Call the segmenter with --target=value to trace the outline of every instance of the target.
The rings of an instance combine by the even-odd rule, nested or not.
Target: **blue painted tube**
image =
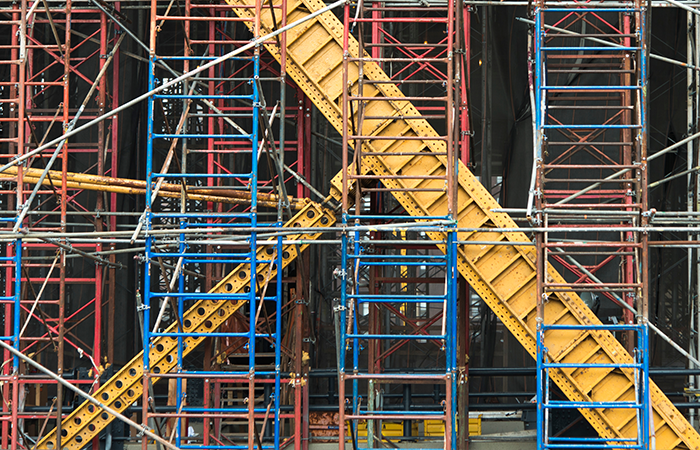
[[[249,304],[248,323],[248,369],[251,376],[251,382],[255,381],[256,325],[255,321],[257,308],[256,306],[257,272],[257,263],[254,256],[251,259],[249,268],[251,276],[248,281],[248,300]],[[251,171],[249,180],[251,195],[251,205],[250,210],[252,214],[250,219],[253,230],[250,234],[249,248],[251,255],[255,255],[256,251],[257,232],[254,230],[257,225],[257,204],[258,182],[257,152],[253,151],[250,155],[251,159]],[[260,101],[257,83],[252,82],[253,93],[252,100],[252,133],[251,140],[253,149],[257,149],[259,144],[258,128],[259,130]],[[256,49],[253,61],[253,77],[259,77],[259,51]],[[248,405],[249,414],[255,411],[254,402],[250,401]],[[249,434],[251,425],[249,424]],[[247,333],[241,333],[245,336]]]
[[[214,56],[159,56],[152,59],[155,61],[163,60],[166,61],[174,61],[178,60],[187,61],[205,61],[214,60],[218,58]],[[254,56],[236,56],[229,58],[229,62],[234,60],[239,61],[253,61]]]
[[[214,377],[214,376],[224,378],[234,378],[245,377],[245,379],[241,378],[241,382],[248,381],[249,371],[213,371],[195,370],[191,371],[183,370],[177,373],[181,374],[183,378],[188,378],[188,375],[206,375]],[[255,376],[263,379],[267,379],[276,374],[272,371],[257,371]],[[289,372],[284,375],[289,377]]]
[[[444,263],[419,262],[393,261],[391,262],[365,262],[360,264],[360,266],[387,266],[392,267],[396,266],[427,267],[444,267]]]
[[[358,318],[358,314],[353,314],[353,321],[352,326],[353,332],[348,337],[352,339],[353,357],[353,373],[357,373],[360,369],[359,364],[359,357],[361,350],[360,340],[358,337],[359,329]],[[353,405],[353,414],[359,414],[360,410],[359,379],[352,379]],[[358,230],[353,233],[354,240],[353,249],[354,255],[358,255],[362,252],[362,247],[360,244],[360,234]],[[352,421],[355,430],[357,430],[358,421]],[[354,262],[349,261],[351,265]]]
[[[539,89],[547,90],[586,91],[634,91],[639,90],[642,88],[638,86],[606,85],[593,86],[591,85],[569,85],[565,86],[559,85],[546,85],[548,86],[543,86]]]
[[[205,258],[216,258],[223,255],[218,253],[198,253],[176,252],[159,252],[153,254],[162,257],[174,258],[185,257],[190,257],[190,259]],[[247,252],[242,254],[240,254],[240,258],[236,259],[239,263],[249,263],[251,259],[249,255],[246,259]],[[212,262],[220,262],[217,260],[212,260]],[[205,262],[203,261],[197,261],[200,262]]]
[[[451,372],[451,380],[453,398],[450,418],[452,427],[452,442],[457,444],[457,431],[458,381],[459,377],[458,373],[457,354],[459,348],[458,341],[459,332],[457,324],[458,322],[458,286],[459,280],[457,244],[458,236],[457,232],[453,229],[447,236],[447,246],[450,256],[448,267],[448,313],[447,315],[448,325],[451,329],[450,335],[453,337],[449,347],[449,354],[448,358],[450,361],[449,368]]]
[[[247,294],[222,294],[192,293],[172,292],[174,293],[162,292],[152,292],[150,296],[153,298],[159,298],[170,297],[176,299],[182,299],[186,300],[193,299],[220,300],[244,300],[248,298]]]
[[[596,444],[586,444],[578,447],[578,448],[595,449],[637,449],[642,448],[638,445],[628,445]],[[571,450],[572,448],[571,444],[547,444],[546,447],[547,448],[557,449],[558,448]]]
[[[603,325],[552,325],[542,324],[541,327],[542,330],[593,330],[606,331],[613,330],[617,331],[624,330],[642,331],[645,327],[643,325],[631,324]]]
[[[384,255],[362,254],[356,255],[349,255],[348,258],[351,259],[400,259],[413,260],[417,259],[436,260],[441,260],[446,261],[447,257],[444,255]]]
[[[547,364],[543,364],[543,367],[552,368],[592,368],[596,369],[619,368],[633,368],[640,369],[644,366],[641,364],[630,364],[614,363],[596,364],[574,363],[549,363]]]
[[[206,223],[188,223],[184,224],[184,228],[248,228],[251,226],[248,222],[236,219],[240,221],[233,223],[222,223],[218,222]],[[251,240],[247,239],[241,241],[241,245],[245,244]],[[167,217],[167,214],[163,214],[163,217]],[[197,244],[195,241],[191,245]]]
[[[416,447],[407,447],[410,448],[412,450],[434,450],[437,448],[441,448],[439,447],[426,448]],[[372,448],[357,446],[357,450],[376,450],[376,448],[372,449]]]
[[[202,173],[154,173],[152,177],[163,178],[240,178],[247,179],[252,178],[251,174],[244,173],[224,174],[215,174],[217,175]],[[194,216],[201,217],[211,216],[210,214],[204,213],[199,214],[195,214]],[[254,196],[251,198],[255,198]]]
[[[446,296],[442,296],[441,298],[408,297],[377,296],[371,297],[365,296],[349,296],[349,298],[356,298],[358,303],[441,303],[446,300]],[[438,297],[436,296],[425,296],[428,297]]]
[[[350,220],[358,219],[361,220],[404,220],[419,223],[425,220],[449,220],[452,218],[449,216],[421,216],[418,218],[414,216],[396,215],[373,215],[369,214],[355,215],[348,214],[347,218]]]
[[[566,124],[562,125],[542,125],[541,128],[544,129],[619,129],[637,129],[641,127],[638,125],[630,125],[608,124],[610,125],[602,124]],[[595,142],[591,144],[599,145],[604,144],[603,142]]]
[[[583,437],[550,437],[550,442],[559,442],[557,441],[566,442],[612,442],[610,441],[619,442],[636,442],[636,439],[632,438],[617,438],[613,439],[607,438]]]
[[[155,139],[171,139],[175,138],[190,139],[217,139],[240,140],[250,140],[252,135],[246,134],[178,134],[171,134],[154,134],[153,137]],[[212,178],[216,178],[220,177],[220,174],[208,174],[208,177]]]
[[[185,213],[153,213],[151,217],[158,218],[164,217],[171,218],[194,218],[201,219],[224,218],[250,218],[252,213],[215,213],[207,214]],[[194,223],[193,225],[201,226],[206,225],[203,223]]]
[[[187,258],[183,258],[183,263],[187,263],[194,264],[192,263],[201,264],[222,264],[226,263],[231,264],[247,264],[251,259],[207,259]],[[258,264],[264,263],[268,263],[268,261],[257,260]]]
[[[641,408],[641,404],[634,402],[621,401],[619,402],[586,402],[564,401],[548,401],[546,408],[551,409],[599,409],[603,408],[608,409],[636,409]]]
[[[186,94],[157,94],[152,97],[158,99],[210,99],[233,100],[237,100],[242,99],[249,100],[253,100],[254,96],[252,95],[218,95],[214,94],[210,95],[201,94],[194,94],[190,95]]]
[[[428,415],[440,417],[445,415],[443,411],[392,411],[394,410],[368,411],[363,409],[358,412],[358,415],[369,415],[367,416],[376,415],[393,415],[400,416],[423,415]]]
[[[153,242],[153,237],[147,234],[145,245],[146,249],[147,265],[144,271],[144,290],[143,303],[145,307],[143,311],[143,328],[142,332],[143,346],[143,359],[144,373],[150,371],[150,334],[150,306],[151,266],[150,261]],[[151,210],[152,210],[153,166],[153,141],[152,137],[154,132],[154,98],[149,96],[147,104],[147,149],[146,172],[147,189],[146,196],[146,223],[145,228],[147,231],[151,229],[152,215]],[[152,55],[149,59],[149,68],[148,85],[150,91],[155,87],[155,62]]]
[[[621,12],[626,13],[637,12],[641,9],[632,7],[626,8],[610,8],[603,5],[605,4],[601,4],[601,7],[596,7],[596,4],[586,3],[580,7],[558,8],[549,8],[544,9],[544,13],[557,12],[563,12],[570,13],[574,11],[578,13],[594,13],[598,14],[608,12]]]
[[[598,47],[543,47],[539,50],[546,51],[556,51],[565,52],[569,51],[574,52],[597,51],[612,51],[616,52],[631,51],[635,51],[640,50],[640,47],[623,47],[602,46]]]
[[[189,333],[185,332],[184,333],[180,332],[152,332],[150,336],[155,336],[176,337],[180,338],[185,337],[245,337],[250,338],[251,334],[247,332],[199,332],[201,333],[193,332]],[[274,334],[259,334],[255,333],[255,338],[263,338],[274,337]]]
[[[279,411],[281,404],[281,350],[282,344],[281,340],[282,334],[282,320],[279,319],[275,321],[275,375],[274,398],[274,405],[275,411]],[[276,254],[277,258],[276,263],[276,300],[275,309],[277,318],[282,318],[282,309],[283,293],[282,289],[283,283],[283,237],[279,235],[277,239]],[[280,448],[281,423],[279,414],[275,414],[274,419],[274,447],[276,450]],[[283,228],[280,220],[277,224],[279,228]],[[279,134],[284,135],[283,128]],[[285,121],[281,120],[281,128]]]
[[[348,304],[348,279],[349,257],[348,259],[349,243],[349,236],[347,231],[341,234],[341,248],[340,301],[339,310],[334,313],[339,315],[339,332],[340,336],[339,343],[339,348],[337,348],[337,353],[338,377],[344,376],[347,356],[348,335],[346,334],[347,320],[345,311]],[[347,226],[349,218],[347,212],[343,211],[341,216],[342,224]],[[345,412],[345,399],[339,397],[339,409]],[[340,439],[344,440],[344,434]],[[350,429],[352,431],[352,421]],[[354,399],[357,396],[353,395]]]
[[[210,445],[206,446],[202,445],[195,445],[183,444],[178,446],[181,449],[206,450],[250,450],[247,445],[234,445],[216,446]],[[269,445],[263,445],[262,448],[264,450],[270,450],[276,448],[276,447]],[[255,450],[259,449],[256,445]]]
[[[447,335],[416,335],[382,334],[360,334],[354,333],[346,335],[348,339],[371,339],[394,340],[402,340],[409,339],[413,340],[418,339],[418,340],[422,339],[426,340],[435,339],[445,339]]]

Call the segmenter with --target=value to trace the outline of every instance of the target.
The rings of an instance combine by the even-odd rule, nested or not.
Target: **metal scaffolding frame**
[[[346,226],[386,226],[399,221],[416,223],[423,230],[416,234],[406,231],[349,231],[341,234],[340,301],[335,308],[338,360],[340,449],[344,448],[346,437],[358,448],[381,446],[384,440],[441,437],[447,449],[461,447],[457,440],[458,368],[458,341],[457,310],[458,296],[456,210],[457,165],[448,169],[429,167],[421,175],[388,175],[368,170],[381,154],[392,152],[408,160],[424,151],[420,142],[407,130],[384,131],[377,137],[377,130],[392,125],[391,120],[405,101],[411,101],[419,115],[407,111],[401,116],[404,120],[425,119],[443,132],[430,139],[444,143],[445,153],[433,153],[455,162],[458,155],[468,159],[468,150],[459,147],[469,138],[466,133],[458,134],[463,120],[468,120],[465,98],[462,113],[456,117],[455,98],[466,94],[462,81],[468,67],[454,61],[455,50],[464,44],[460,19],[456,19],[456,6],[392,8],[377,2],[366,4],[346,4],[344,15],[342,105],[343,120],[342,223]],[[424,406],[418,410],[393,411],[389,400],[396,389],[406,392],[426,390],[438,393],[443,402]],[[424,216],[417,219],[406,214],[392,195],[408,194],[430,202],[449,204],[446,216]],[[405,97],[384,97],[378,94],[387,83],[400,86]],[[438,233],[444,237],[440,252],[430,240],[421,241],[420,237]],[[383,68],[391,78],[364,77],[364,71],[372,72],[375,67]],[[423,356],[434,353],[438,354],[429,369],[418,361]],[[385,372],[399,358],[407,373]],[[349,36],[356,33],[359,48],[351,50]],[[403,188],[385,185],[388,180],[402,180]],[[420,32],[406,33],[408,23],[420,27]],[[462,429],[468,429],[467,422],[462,422]]]
[[[151,378],[168,378],[168,412],[152,402],[149,389],[143,389],[142,419],[168,420],[159,426],[182,448],[248,448],[277,449],[292,442],[299,449],[302,402],[283,398],[282,385],[295,384],[296,372],[282,371],[293,357],[283,327],[292,322],[287,293],[283,283],[283,237],[278,235],[275,246],[261,246],[256,228],[278,229],[291,214],[286,187],[285,165],[286,79],[283,73],[263,72],[262,45],[213,66],[191,80],[175,85],[149,99],[149,132],[146,231],[179,224],[180,229],[199,227],[218,229],[193,239],[182,233],[175,241],[169,236],[146,238],[146,262],[159,261],[158,268],[147,265],[144,284],[144,386],[149,386]],[[260,1],[247,6],[186,4],[183,12],[159,11],[155,0],[151,10],[151,91],[167,73],[155,65],[162,61],[180,74],[249,42],[236,35],[234,24],[245,24],[260,39],[260,17],[264,14],[283,17],[279,27],[285,27],[285,1],[273,6]],[[250,198],[249,205],[227,206],[188,199],[186,186],[199,189],[241,191]],[[217,302],[234,302],[238,311],[215,332],[213,322],[196,323],[189,316],[193,308],[202,316],[212,313]],[[177,341],[174,373],[151,364],[148,359],[164,340]],[[238,274],[257,273],[246,285],[233,289],[219,281],[238,264],[247,267]],[[182,193],[179,200],[155,201],[160,184],[164,179],[178,180]],[[159,43],[158,34],[184,28],[183,44]],[[258,204],[258,196],[266,187],[275,191],[276,204]],[[203,421],[202,436],[191,437],[188,424],[192,421]],[[284,59],[285,33],[271,40]],[[192,383],[202,382],[202,398],[193,397]],[[241,242],[208,244],[207,237]],[[241,17],[236,8],[254,12],[253,18]],[[292,413],[282,413],[282,404],[292,405]],[[192,351],[203,340],[204,352]],[[175,252],[164,247],[177,243]],[[271,105],[272,95],[280,98]],[[301,342],[301,332],[294,337]]]
[[[538,450],[571,445],[592,448],[648,448],[652,434],[649,380],[648,307],[648,233],[619,231],[620,227],[637,226],[643,229],[649,223],[647,185],[647,99],[648,83],[647,8],[643,2],[631,2],[625,7],[610,7],[604,3],[563,9],[542,0],[534,5],[532,34],[531,89],[534,107],[535,155],[536,176],[534,193],[536,211],[531,220],[545,229],[536,236],[538,274],[537,283],[537,375]],[[594,409],[603,407],[609,411],[616,439],[571,437],[551,430],[551,417],[557,410],[578,409],[584,416]],[[621,308],[622,324],[596,321],[581,325],[567,322],[568,318],[547,304],[551,295],[577,293],[596,314],[606,297]],[[617,362],[599,353],[587,352],[586,337],[603,331],[616,334],[632,357],[632,361]],[[583,388],[585,398],[562,401],[551,398],[550,373],[571,373]],[[548,274],[552,267],[562,267],[573,275],[568,281],[552,279]],[[612,374],[630,372],[631,387],[614,381]],[[575,351],[566,347],[573,336],[582,342]],[[619,386],[613,393],[604,386]],[[577,37],[562,31],[577,31]],[[619,179],[608,176],[621,172]],[[602,231],[591,232],[593,225]],[[586,191],[586,186],[600,185]]]
[[[457,228],[457,215],[408,217],[389,194],[400,192],[389,181],[445,182],[445,188],[412,186],[402,192],[420,196],[439,192],[451,204],[457,201],[452,173],[388,177],[368,169],[382,140],[402,143],[445,139],[448,159],[469,160],[468,37],[454,31],[469,24],[470,12],[462,5],[432,4],[430,9],[410,3],[346,4],[344,73],[352,79],[351,63],[364,70],[372,63],[389,71],[390,80],[363,77],[343,86],[344,157],[343,224],[331,229],[332,213],[302,199],[315,190],[305,180],[312,179],[310,99],[296,86],[297,104],[288,109],[284,33],[263,43],[278,48],[281,70],[256,46],[150,96],[148,181],[116,179],[117,115],[101,120],[106,110],[118,108],[120,25],[120,2],[18,0],[0,11],[2,64],[10,75],[1,82],[3,164],[51,142],[52,146],[3,173],[2,201],[9,216],[3,218],[4,340],[59,374],[76,354],[86,358],[73,366],[92,367],[90,376],[70,381],[96,392],[99,374],[114,358],[114,310],[114,278],[117,252],[145,252],[143,373],[122,379],[142,386],[157,378],[172,379],[168,404],[156,402],[149,388],[115,399],[99,390],[99,400],[119,412],[123,398],[140,400],[141,421],[181,447],[278,448],[293,443],[297,449],[308,446],[308,361],[301,357],[308,349],[309,258],[301,255],[294,271],[281,271],[325,226],[330,235],[318,244],[342,245],[341,300],[337,310],[340,354],[352,355],[352,364],[340,357],[340,440],[362,441],[359,423],[365,421],[369,448],[390,437],[384,425],[401,421],[401,437],[412,437],[418,419],[442,421],[432,432],[443,437],[450,448],[464,445],[466,436],[456,437],[456,413],[465,361],[457,361],[465,330],[459,330],[457,283],[458,246],[531,246],[495,240],[490,227]],[[633,78],[645,70],[644,46],[631,42],[646,35],[631,29],[641,21],[642,3],[606,2],[601,15],[621,13],[621,25],[609,34],[602,30],[612,22],[586,21],[589,32],[577,28],[583,19],[539,23],[546,39],[577,40],[548,51],[549,58],[575,51],[575,58],[545,65],[547,100],[533,102],[549,139],[543,148],[531,206],[525,215],[540,222],[528,228],[500,228],[503,233],[526,231],[538,234],[539,293],[593,291],[621,306],[627,324],[614,329],[637,357],[633,363],[598,364],[594,370],[636,371],[639,382],[637,409],[646,410],[646,339],[648,248],[686,245],[690,262],[697,254],[694,230],[697,214],[697,89],[688,89],[688,138],[649,157],[646,162],[685,145],[687,167],[650,184],[649,189],[681,177],[689,187],[685,214],[649,211],[645,175],[645,97]],[[226,26],[237,22],[253,29],[256,38],[267,13],[274,26],[286,25],[285,2],[185,3],[179,7],[151,1],[150,89],[161,87],[181,75],[250,42]],[[67,409],[63,388],[48,413],[25,412],[24,389],[60,381],[36,373],[5,348],[3,374],[2,448],[22,448],[35,431],[55,445],[78,448],[89,443],[110,420],[82,405],[53,432],[44,433]],[[435,129],[447,129],[444,136],[373,135],[372,127],[385,118],[371,108],[410,102]],[[445,410],[432,405],[417,415],[383,409],[383,386],[418,389],[426,382],[444,385]],[[400,376],[387,369],[395,356],[415,355],[420,345],[446,353],[439,372]],[[146,195],[148,208],[141,223],[120,234],[116,231],[116,193]],[[689,86],[697,86],[697,5],[671,1],[656,3],[688,10],[687,62],[656,58],[686,67]],[[589,52],[616,54],[622,62],[589,70],[610,75],[609,86],[579,84]],[[540,371],[590,368],[580,361],[563,366],[545,356],[556,346],[544,335],[553,329],[541,301]],[[411,42],[399,33],[401,23],[446,25],[445,41]],[[382,83],[401,86],[406,97],[377,100],[370,91]],[[244,386],[246,407],[221,403],[220,392]],[[649,241],[648,232],[687,232],[687,241]],[[540,2],[549,14],[567,14],[579,4]],[[202,436],[187,436],[186,421],[211,420]],[[62,144],[59,121],[66,133],[95,118],[96,129],[83,128]],[[545,267],[565,268],[567,281],[548,280]],[[95,343],[79,341],[76,326],[94,329]],[[688,264],[688,292],[697,291],[696,267]],[[349,56],[349,35],[359,36],[360,57]],[[225,426],[247,431],[245,443],[225,434]],[[594,109],[607,113],[596,123],[578,122]],[[574,328],[555,331],[597,333],[612,327]],[[156,39],[161,30],[177,37],[177,42]],[[617,447],[628,444],[610,439],[592,443]],[[279,230],[287,218],[297,233]],[[697,365],[697,345],[685,354]],[[91,268],[83,276],[75,275],[82,262]],[[95,291],[78,296],[72,294],[86,285]],[[295,200],[285,191],[297,180]],[[698,303],[693,301],[695,325],[700,321]],[[227,317],[208,326],[208,315]],[[202,300],[204,314],[188,306]],[[192,396],[201,380],[203,399]],[[231,276],[240,278],[231,290],[226,285]],[[141,247],[116,250],[121,242]],[[593,94],[604,97],[582,106]],[[441,234],[441,239],[425,240],[427,234]],[[620,139],[598,144],[615,133]],[[638,311],[641,325],[631,325]],[[57,356],[42,356],[55,347]],[[467,2],[480,7],[495,3]],[[354,395],[343,395],[350,384]],[[195,327],[185,324],[198,316]]]
[[[0,10],[3,41],[0,47],[3,76],[0,86],[2,100],[1,135],[3,164],[23,155],[82,122],[99,116],[119,103],[119,35],[107,16],[88,1],[25,1],[9,2]],[[3,300],[4,336],[14,336],[16,348],[42,362],[75,384],[91,389],[98,387],[100,374],[113,360],[114,324],[113,320],[114,278],[114,257],[109,257],[99,264],[89,259],[67,259],[71,251],[94,253],[109,249],[110,243],[70,243],[63,239],[46,239],[9,245],[5,254],[9,257],[15,249],[23,248],[21,270],[5,272],[6,285],[16,284],[15,301]],[[116,229],[116,217],[108,214],[116,210],[116,194],[89,193],[79,188],[62,189],[60,182],[44,188],[34,183],[52,167],[64,184],[68,171],[117,176],[118,120],[116,116],[93,130],[34,156],[12,173],[1,191],[3,208],[7,213],[18,212],[13,224],[14,231],[58,234],[87,229],[98,233]],[[17,400],[3,402],[2,411],[13,419],[3,421],[0,447],[14,449],[32,442],[27,436],[42,435],[48,418],[61,417],[69,406],[62,387],[53,380],[38,374],[5,351],[3,376],[13,379],[2,387],[3,398]],[[51,402],[48,417],[32,410]],[[22,326],[20,337],[10,324],[20,322]],[[94,334],[94,341],[81,340],[81,335]],[[12,432],[19,427],[28,434]],[[74,369],[64,373],[66,366]]]

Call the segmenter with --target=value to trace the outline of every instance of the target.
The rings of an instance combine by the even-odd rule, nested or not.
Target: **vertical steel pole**
[[[60,249],[59,284],[59,301],[57,367],[57,376],[62,377],[64,367],[64,353],[66,293],[66,260],[65,249]],[[65,7],[65,35],[63,91],[63,123],[64,129],[68,126],[70,119],[70,78],[71,72],[70,68],[71,58],[71,12],[72,0],[67,0]],[[60,190],[61,203],[60,208],[60,227],[61,233],[66,233],[67,211],[67,185],[68,141],[61,148],[62,168],[62,186]],[[63,403],[63,390],[62,386],[57,386],[57,415],[56,442],[57,448],[62,448],[61,441],[61,427]]]
[[[17,351],[21,351],[20,338],[21,300],[21,272],[22,250],[22,242],[19,238],[15,242],[14,269],[15,267],[14,280],[14,293],[13,336],[13,346]],[[11,434],[11,446],[12,450],[16,450],[18,446],[19,433],[17,432],[19,424],[18,416],[19,394],[20,385],[19,380],[20,373],[19,372],[20,362],[18,356],[13,356],[12,371],[12,391]]]
[[[686,128],[689,135],[694,133],[695,126],[694,95],[695,71],[690,67],[686,69],[687,89],[686,107],[687,121]],[[686,61],[689,66],[693,66],[694,51],[693,47],[694,27],[694,14],[687,11]],[[694,292],[694,285],[693,281],[695,268],[694,257],[694,248],[690,245],[687,249],[687,286],[688,298],[693,298]],[[695,176],[692,172],[687,175],[686,211],[693,212],[694,193],[693,184]],[[694,141],[689,141],[686,146],[686,153],[687,169],[691,170],[694,166]],[[690,310],[694,312],[690,316],[690,329],[696,329],[696,320],[697,316],[696,303],[691,301]],[[689,348],[691,354],[697,358],[699,350],[695,341],[691,341]],[[690,408],[689,413],[689,424],[695,428],[695,408]],[[688,387],[691,392],[695,389],[696,376],[692,375],[688,379]],[[686,239],[691,242],[695,236],[691,233],[687,233]],[[694,362],[689,361],[689,368],[695,368]]]
[[[248,413],[249,417],[248,432],[248,446],[252,449],[255,441],[253,436],[257,433],[255,422],[255,361],[256,345],[255,341],[256,327],[256,289],[257,273],[256,250],[257,233],[252,230],[250,238],[251,242],[249,249],[250,253],[250,270],[249,331],[249,360]],[[252,142],[254,150],[258,148],[259,134],[260,97],[257,80],[259,75],[260,45],[254,48],[253,67],[254,72],[253,93]],[[258,165],[256,151],[251,151],[251,206],[250,210],[251,216],[251,227],[254,231],[257,226]],[[258,39],[261,34],[261,0],[255,0],[254,38]]]
[[[152,235],[147,235],[145,245],[147,258],[144,265],[144,283],[143,288],[144,292],[142,332],[143,344],[143,367],[142,424],[147,427],[148,421],[148,413],[150,373],[150,296],[152,269],[152,264],[150,258],[151,249],[154,243]],[[146,177],[147,181],[146,194],[146,208],[145,227],[147,231],[151,229],[152,215],[151,208],[153,177],[153,157],[154,111],[154,99],[151,95],[147,101]],[[156,32],[157,0],[151,0],[150,31],[150,42],[148,82],[149,90],[155,87]],[[147,439],[142,439],[142,450],[147,450],[148,446]],[[178,420],[174,422],[178,427]]]

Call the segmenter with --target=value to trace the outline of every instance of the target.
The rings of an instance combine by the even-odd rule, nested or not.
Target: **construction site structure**
[[[534,57],[531,63],[534,80],[536,175],[528,213],[543,230],[537,237],[537,360],[538,448],[559,448],[562,444],[599,448],[650,448],[650,436],[655,436],[658,419],[650,409],[648,318],[648,234],[643,231],[649,222],[647,184],[647,116],[648,64],[647,23],[649,10],[641,1],[622,8],[601,4],[572,11],[566,8],[548,8],[545,1],[535,5]],[[565,437],[550,435],[550,417],[563,409],[578,409],[585,417],[604,407],[607,426],[613,429],[618,440]],[[598,295],[604,295],[621,307],[622,323],[602,324],[598,321],[573,322],[548,305],[551,296],[574,294],[586,298],[588,307],[595,310]],[[549,384],[558,373],[567,373],[587,395],[565,401],[554,398]],[[613,333],[628,350],[629,356],[621,359],[600,350],[593,337],[606,332]],[[579,276],[573,283],[547,276],[548,268],[560,265]],[[578,23],[590,28],[582,44],[566,33]],[[620,270],[605,271],[607,264],[615,264]]]
[[[466,448],[470,439],[469,401],[470,293],[478,296],[535,361],[537,448],[700,448],[694,415],[685,416],[650,378],[652,335],[689,358],[689,396],[694,395],[697,346],[685,350],[665,334],[650,311],[650,253],[652,233],[693,233],[697,196],[695,133],[649,155],[649,50],[652,3],[639,0],[589,3],[536,1],[529,5],[529,90],[532,118],[532,184],[525,209],[503,209],[492,195],[489,167],[480,167],[480,180],[467,168],[473,158],[473,105],[470,98],[471,6],[463,3],[418,4],[271,0],[231,0],[203,3],[18,0],[3,8],[2,114],[3,240],[3,294],[2,448],[74,449],[112,447],[116,419],[130,425],[141,447],[220,449],[307,449],[312,428],[329,430],[341,448],[374,448],[414,439],[426,447]],[[323,336],[313,334],[315,279],[332,274],[337,290],[327,307],[332,346],[314,352],[333,353],[327,410],[335,414],[330,423],[311,423],[312,348]],[[133,297],[140,353],[115,369],[115,334],[126,321],[118,317],[117,272],[124,267],[120,254],[129,255],[136,287]],[[141,108],[145,122],[143,179],[118,178],[119,115],[128,108]],[[657,211],[650,206],[649,187],[685,177],[689,193],[685,213]],[[129,57],[146,66],[147,93],[132,99],[119,98],[120,58],[129,39]],[[687,168],[649,184],[649,162],[687,144]],[[339,147],[337,173],[314,174],[310,135]],[[559,410],[576,410],[592,427],[581,436],[551,431]],[[126,5],[149,13],[147,43],[130,29]],[[676,61],[697,86],[698,49],[689,43],[686,62]],[[688,12],[688,27],[697,33],[698,5],[669,1]],[[313,107],[337,133],[312,131]],[[330,266],[315,270],[307,248],[334,248],[333,259],[313,254],[313,262]],[[695,124],[698,91],[688,96],[688,124]],[[605,301],[614,319],[601,320],[597,313]],[[669,244],[694,248],[692,237]],[[138,195],[133,212],[119,207]],[[693,250],[688,250],[688,273],[694,273]],[[528,219],[519,227],[509,213]],[[489,142],[482,134],[482,163]],[[495,7],[483,4],[485,20]]]
[[[63,189],[58,185],[44,185],[25,171],[53,169],[63,181],[69,172],[117,176],[118,117],[114,116],[68,142],[31,154],[34,150],[84,121],[98,117],[119,104],[119,47],[123,40],[108,15],[87,1],[67,2],[22,2],[3,3],[0,24],[2,37],[2,155],[0,163],[4,166],[28,155],[12,176],[17,183],[5,184],[2,190],[3,220],[7,232],[35,232],[44,237],[25,242],[20,239],[6,243],[4,254],[3,339],[35,360],[53,367],[58,375],[86,389],[97,387],[106,361],[113,361],[114,323],[114,272],[117,267],[112,257],[81,257],[115,248],[115,243],[101,240],[101,236],[116,228],[116,193],[87,193],[80,189]],[[2,374],[3,415],[0,447],[13,449],[30,444],[26,434],[37,435],[49,418],[65,414],[66,400],[61,389],[47,399],[46,385],[56,385],[56,381],[32,370],[25,370],[17,358],[4,350]],[[85,242],[58,241],[52,235],[92,232],[95,237]],[[25,405],[49,406],[48,413],[26,412]],[[90,363],[76,364],[79,358]]]

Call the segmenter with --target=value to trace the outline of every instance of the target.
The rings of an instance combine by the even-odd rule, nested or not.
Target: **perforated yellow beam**
[[[120,412],[136,401],[141,399],[143,378],[143,352],[138,354],[93,395],[112,408]],[[62,448],[69,450],[77,450],[87,444],[107,426],[113,418],[86,401],[62,422]],[[236,302],[201,300],[186,312],[183,321],[184,331],[202,333],[215,330],[247,302],[243,301]],[[149,354],[152,374],[167,373],[175,367],[177,359],[177,339],[166,337],[160,337],[154,340]],[[328,227],[335,223],[335,217],[333,213],[314,203],[310,203],[301,210],[284,226],[290,228]],[[240,293],[250,282],[249,264],[241,264],[214,287],[209,293]],[[297,257],[297,246],[287,244],[283,249],[283,266],[286,266]],[[53,429],[38,444],[37,449],[55,449],[56,433]],[[187,337],[185,341],[183,355],[187,355],[205,340],[201,337]],[[260,246],[257,259],[264,260],[275,259],[275,246]],[[302,233],[286,236],[291,240],[299,239],[306,240],[317,239],[322,233]],[[270,269],[268,263],[258,263],[257,274],[267,278]],[[275,277],[276,271],[274,265],[269,277]],[[168,332],[175,331],[176,323],[168,328]],[[303,251],[309,244],[298,246]],[[159,378],[150,378],[155,382]]]
[[[391,140],[386,137],[438,137],[436,131],[423,119],[402,119],[421,115],[409,101],[394,100],[404,95],[393,83],[371,85],[371,81],[390,80],[376,63],[364,62],[363,73],[369,83],[363,85],[362,97],[375,97],[364,105],[365,116],[396,118],[389,120],[363,120],[360,135],[386,138],[364,141],[368,152],[383,152],[385,156],[363,158],[362,173],[391,176],[395,175],[412,176],[417,179],[386,178],[382,182],[386,187],[398,189],[392,193],[410,215],[417,216],[443,216],[447,214],[447,198],[444,192],[409,192],[417,188],[445,189],[442,180],[419,178],[428,175],[445,175],[446,157],[431,154],[445,153],[445,141],[433,139]],[[535,251],[531,246],[517,246],[531,241],[521,232],[461,232],[458,240],[510,242],[514,245],[462,245],[459,249],[459,271],[533,357],[536,352],[535,330],[536,288]],[[343,25],[332,13],[326,13],[287,33],[287,72],[338,131],[342,133],[342,72],[344,55],[342,45]],[[551,358],[561,362],[593,363],[632,363],[631,357],[611,333],[596,331],[559,331],[545,335]],[[570,400],[605,401],[628,400],[634,396],[633,376],[630,370],[595,370],[569,369],[554,372],[551,376]],[[508,215],[492,211],[501,207],[461,162],[459,167],[458,220],[460,228],[517,228],[516,224]],[[700,437],[657,386],[652,384],[651,392],[657,449],[670,449],[678,447],[700,448]],[[550,297],[545,309],[546,323],[569,324],[597,324],[601,323],[576,294],[559,293]],[[637,433],[633,410],[582,410],[583,414],[602,437],[633,437]],[[290,23],[323,7],[319,0],[289,0],[286,23]],[[275,14],[276,24],[269,8],[261,13],[263,35],[281,25],[281,14]],[[252,18],[253,9],[234,6],[251,6],[251,0],[226,0],[240,17]],[[350,91],[357,92],[359,69],[357,63],[349,62],[348,78]],[[339,200],[341,194],[341,173],[333,179],[331,194]],[[358,57],[358,42],[350,38],[349,57]],[[562,276],[550,269],[547,276],[554,282],[563,283]],[[271,44],[267,49],[279,59],[278,49]],[[419,156],[391,155],[399,153],[426,152]],[[444,239],[439,233],[431,233],[431,238]]]

